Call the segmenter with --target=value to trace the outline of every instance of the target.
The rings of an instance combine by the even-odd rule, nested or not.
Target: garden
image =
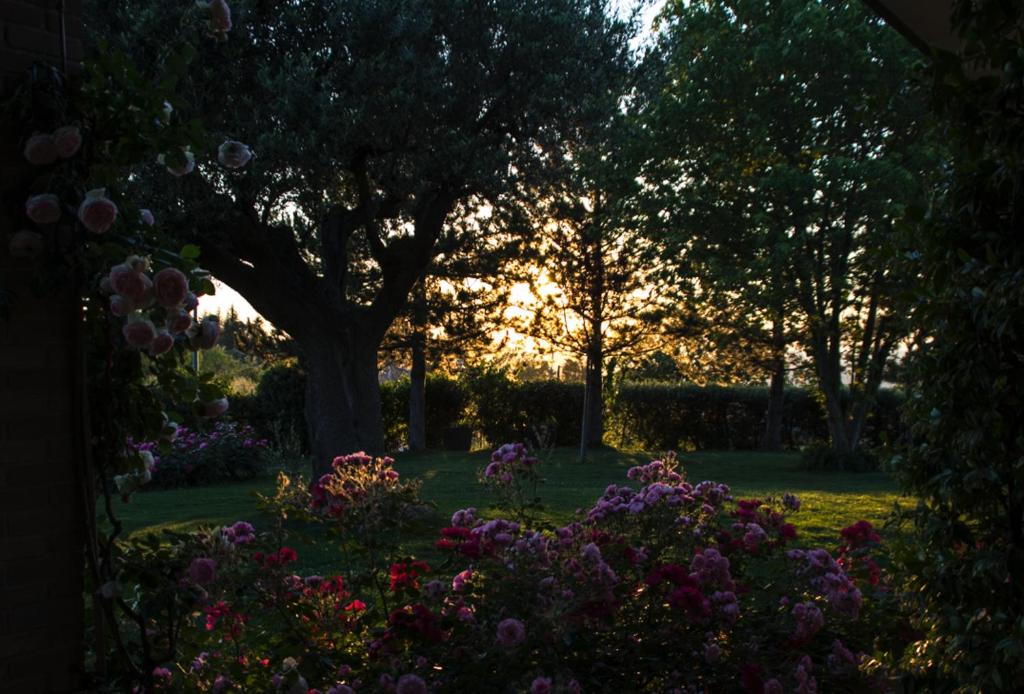
[[[4,133],[0,268],[0,387],[1,530],[14,541],[1,571],[0,691],[191,692],[318,694],[464,692],[986,692],[1024,689],[1024,510],[1022,194],[1024,187],[1024,8],[996,0],[954,0],[947,43],[933,44],[881,2],[802,0],[605,1],[423,0],[142,2],[85,0],[81,18],[61,6],[40,21],[59,41],[61,63],[38,61],[1,84]],[[42,483],[28,456],[38,451],[50,462]]]

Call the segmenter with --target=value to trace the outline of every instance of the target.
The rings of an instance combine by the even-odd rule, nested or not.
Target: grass
[[[800,495],[804,506],[794,518],[803,543],[834,547],[839,529],[861,518],[880,524],[900,498],[895,483],[884,473],[809,472],[798,469],[799,454],[750,452],[703,452],[683,455],[682,462],[691,483],[709,479],[729,484],[736,498],[791,492]],[[155,491],[135,495],[129,504],[116,501],[116,511],[128,535],[169,529],[182,531],[204,526],[221,525],[243,519],[264,526],[269,520],[256,509],[255,493],[272,494],[275,480],[268,478],[242,483],[190,489]],[[421,532],[410,533],[403,547],[407,553],[433,560],[438,559],[431,545],[439,530],[455,510],[471,506],[486,509],[490,500],[476,480],[477,471],[489,460],[486,450],[472,453],[440,452],[398,455],[395,466],[404,478],[422,479],[422,498],[437,505],[434,514]],[[610,483],[624,483],[627,468],[649,461],[649,456],[638,452],[604,450],[594,453],[586,463],[577,463],[574,449],[556,449],[542,459],[542,473],[546,481],[539,491],[545,506],[544,520],[558,524],[569,520],[577,508],[588,508]],[[304,569],[325,572],[338,568],[340,557],[330,542],[298,547]]]

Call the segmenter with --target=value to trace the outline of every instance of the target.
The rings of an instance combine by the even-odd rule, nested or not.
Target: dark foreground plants
[[[727,486],[709,481],[690,483],[671,457],[629,470],[629,485],[613,484],[572,523],[550,530],[534,530],[526,513],[522,521],[481,517],[475,509],[461,509],[439,533],[436,545],[446,558],[437,565],[398,555],[394,538],[420,515],[416,486],[402,482],[388,460],[356,454],[336,459],[331,471],[311,487],[282,478],[276,498],[266,500],[282,519],[272,528],[255,528],[243,520],[229,526],[141,541],[129,547],[120,583],[107,589],[143,603],[151,649],[172,654],[152,672],[153,688],[161,691],[402,692],[745,691],[749,692],[888,691],[888,654],[902,647],[895,602],[880,552],[880,537],[865,520],[845,529],[833,550],[799,546],[799,498],[734,499]],[[343,574],[298,575],[290,533],[312,522],[334,527],[347,567]],[[499,465],[521,464],[520,447],[510,445],[495,454]]]

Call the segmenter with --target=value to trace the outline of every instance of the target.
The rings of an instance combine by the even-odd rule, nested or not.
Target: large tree
[[[778,426],[787,351],[798,346],[809,354],[824,401],[833,448],[843,454],[856,448],[886,364],[908,327],[893,302],[900,283],[890,241],[893,228],[908,205],[922,200],[927,144],[922,135],[923,101],[912,87],[910,48],[857,3],[810,0],[673,0],[666,5],[656,48],[651,54],[652,89],[640,115],[651,138],[645,178],[650,194],[664,203],[652,226],[664,239],[683,276],[698,283],[720,315],[724,306],[736,315],[722,325],[727,332],[758,333],[770,352],[772,381],[769,423]],[[768,444],[777,443],[778,430],[765,437]]]
[[[461,220],[462,232],[452,234],[449,243],[439,247],[440,251],[412,291],[406,307],[391,327],[382,345],[381,355],[388,362],[409,367],[410,382],[408,417],[408,445],[411,451],[425,450],[427,444],[426,417],[426,377],[428,369],[457,368],[489,351],[493,333],[501,329],[511,281],[508,270],[512,259],[522,255],[524,235],[502,232],[491,227],[489,214]]]
[[[450,222],[489,204],[500,218],[522,197],[542,195],[577,134],[615,105],[620,74],[627,67],[629,26],[611,16],[606,0],[354,0],[342,3],[323,0],[283,3],[252,0],[233,3],[234,23],[229,40],[203,42],[191,76],[174,108],[200,114],[209,132],[250,144],[257,156],[245,170],[230,173],[199,161],[196,173],[174,182],[165,176],[158,186],[182,188],[188,207],[167,212],[166,220],[180,233],[201,243],[203,263],[298,343],[308,375],[307,413],[315,465],[323,467],[338,453],[384,447],[376,364],[380,343],[449,233]],[[93,29],[137,53],[156,52],[173,26],[164,3],[154,1],[97,3]]]
[[[587,144],[572,153],[572,170],[556,191],[537,204],[535,224],[539,238],[531,284],[532,300],[524,308],[526,318],[518,323],[520,331],[542,340],[556,350],[579,357],[584,363],[584,403],[580,447],[581,460],[588,449],[602,444],[603,435],[603,380],[607,360],[617,356],[634,356],[653,345],[651,339],[662,312],[663,288],[659,273],[660,262],[648,238],[638,233],[640,216],[636,208],[638,183],[631,153],[635,135],[624,118],[616,118],[589,135]]]

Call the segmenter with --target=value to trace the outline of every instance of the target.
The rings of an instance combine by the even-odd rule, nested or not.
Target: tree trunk
[[[307,377],[306,408],[314,475],[319,476],[330,469],[330,464],[336,456],[362,451],[372,454],[384,453],[384,435],[380,412],[381,408],[376,346],[357,343],[349,344],[340,336],[320,336],[297,341],[303,353]]]
[[[771,374],[769,388],[769,396],[765,430],[760,445],[761,450],[776,451],[782,449],[782,428],[784,409],[786,371],[785,366],[785,352],[786,348],[783,323],[779,318],[773,321],[773,334]]]
[[[586,367],[584,390],[585,394],[581,443],[581,450],[602,445],[603,436],[603,392],[602,361],[599,353],[596,357],[588,355]]]
[[[425,344],[425,334],[421,326],[417,326],[412,338],[408,427],[408,443],[410,451],[421,451],[426,449],[426,433],[425,410],[426,406],[425,389],[426,365]]]
[[[829,432],[831,447],[836,453],[850,453],[853,449],[848,435],[846,418],[841,399],[841,389],[833,383],[822,387],[825,403],[826,415]]]

